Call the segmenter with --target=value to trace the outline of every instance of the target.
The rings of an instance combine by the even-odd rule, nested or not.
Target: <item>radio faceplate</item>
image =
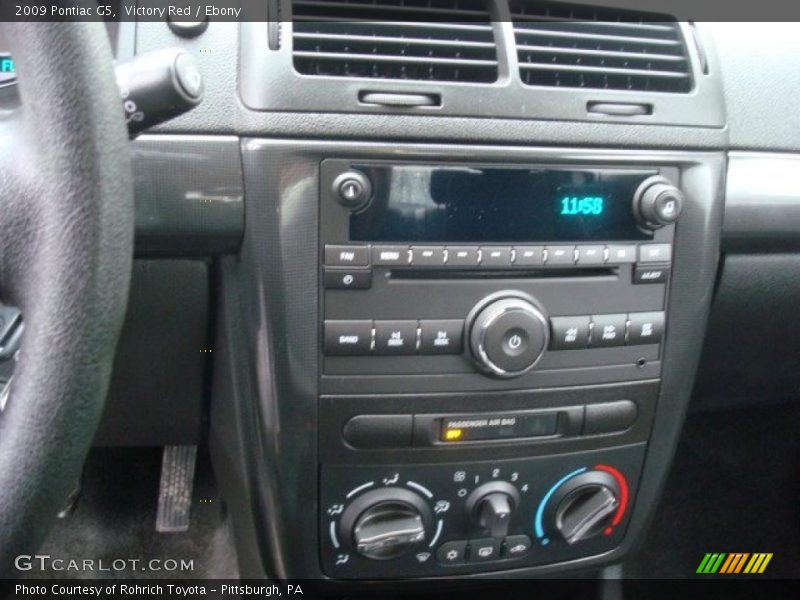
[[[320,255],[322,291],[323,393],[367,393],[399,376],[420,391],[491,389],[526,389],[549,386],[647,379],[660,376],[660,344],[665,335],[666,303],[675,225],[657,226],[642,221],[639,205],[649,181],[678,184],[678,170],[670,167],[621,168],[616,166],[516,165],[375,162],[359,160],[327,159],[320,164]],[[680,210],[680,203],[667,205],[671,197],[661,195],[659,207]]]

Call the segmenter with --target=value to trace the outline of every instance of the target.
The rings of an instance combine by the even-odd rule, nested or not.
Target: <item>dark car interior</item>
[[[712,22],[611,0],[571,3],[536,0],[270,0],[236,13],[189,20],[146,8],[128,18],[18,20],[0,25],[0,575],[17,580],[156,579],[303,581],[324,597],[494,591],[511,584],[528,599],[559,582],[554,598],[653,598],[658,587],[634,588],[644,580],[793,580],[800,571],[800,402],[800,183],[800,119],[798,111],[800,30],[794,22]]]

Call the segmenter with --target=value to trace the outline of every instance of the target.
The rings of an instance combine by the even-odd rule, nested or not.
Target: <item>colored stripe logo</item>
[[[767,566],[773,557],[773,553],[706,553],[695,573],[702,574],[763,574]]]

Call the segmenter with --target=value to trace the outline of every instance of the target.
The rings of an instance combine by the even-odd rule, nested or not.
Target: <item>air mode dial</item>
[[[544,311],[535,305],[533,300],[520,293],[504,292],[488,298],[474,310],[469,327],[469,340],[473,358],[480,369],[498,377],[510,378],[523,374],[532,368],[538,362],[548,345],[549,339],[549,326]]]
[[[429,534],[432,518],[430,509],[427,504],[419,495],[407,490],[386,488],[372,491],[359,497],[345,510],[340,523],[342,536],[345,543],[364,557],[376,560],[383,560],[398,557],[423,543]]]

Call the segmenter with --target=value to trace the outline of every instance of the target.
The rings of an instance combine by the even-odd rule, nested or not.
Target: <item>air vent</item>
[[[681,93],[688,93],[692,87],[690,63],[678,23],[663,15],[555,3],[511,0],[511,8],[522,83],[533,86]]]
[[[293,58],[295,70],[304,75],[341,77],[484,83],[495,82],[498,76],[497,50],[486,0],[293,0]]]

